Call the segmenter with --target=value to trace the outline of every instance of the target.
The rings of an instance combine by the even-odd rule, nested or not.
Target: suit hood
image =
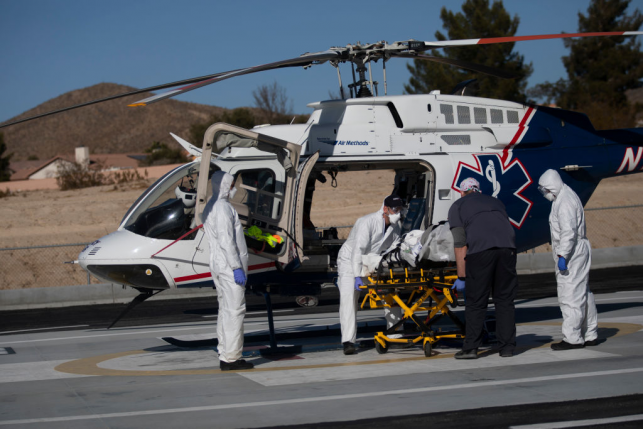
[[[544,188],[550,191],[554,196],[558,196],[564,187],[564,183],[561,178],[558,172],[552,169],[549,169],[542,174],[539,180],[538,184]]]

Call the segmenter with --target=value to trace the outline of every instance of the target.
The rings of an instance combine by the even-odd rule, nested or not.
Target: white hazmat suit
[[[213,194],[203,210],[204,228],[210,247],[210,268],[217,291],[217,297],[219,305],[217,324],[218,350],[220,361],[231,363],[239,360],[242,354],[244,335],[243,323],[246,310],[245,299],[245,285],[236,284],[233,271],[242,268],[247,278],[248,262],[248,255],[243,230],[236,211],[228,201],[231,186],[234,180],[233,176],[222,171],[216,171],[212,177],[212,190]]]
[[[586,228],[582,203],[576,193],[568,186],[564,184],[557,171],[549,169],[539,178],[539,185],[551,193],[554,197],[549,218],[552,248],[554,259],[557,263],[560,255],[565,258],[568,269],[562,271],[556,266],[557,291],[559,303],[563,317],[562,333],[564,342],[575,345],[580,345],[597,339],[597,312],[594,297],[588,286],[588,281],[591,262],[591,248],[590,243],[586,236]]]
[[[356,312],[359,301],[360,291],[355,289],[355,277],[361,276],[362,270],[362,256],[372,253],[378,253],[389,248],[400,236],[401,229],[398,222],[393,223],[386,228],[382,207],[379,211],[369,214],[358,219],[354,225],[348,238],[341,248],[338,255],[338,284],[340,295],[340,319],[342,342],[356,343]],[[389,327],[394,323],[400,320],[399,312],[385,308],[385,316]]]

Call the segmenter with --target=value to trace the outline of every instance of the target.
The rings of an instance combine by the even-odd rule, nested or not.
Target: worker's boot
[[[551,349],[557,351],[576,349],[584,348],[584,344],[570,344],[563,340],[559,342],[551,344]]]
[[[584,342],[584,346],[597,346],[599,344],[599,340],[597,339],[593,339],[595,340],[586,341]]]
[[[477,349],[466,350],[462,350],[456,353],[454,356],[455,359],[478,359],[477,350]]]
[[[221,371],[229,371],[246,370],[254,368],[254,363],[248,362],[242,359],[236,360],[238,361],[227,363],[229,362],[220,361],[220,367]]]
[[[343,345],[343,353],[346,355],[350,355],[354,354],[356,350],[355,347],[354,343],[350,342],[344,342]]]

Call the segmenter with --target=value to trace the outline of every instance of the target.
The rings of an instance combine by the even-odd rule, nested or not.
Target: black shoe
[[[354,343],[350,342],[344,342],[343,345],[343,351],[344,355],[351,355],[355,353],[356,349]]]
[[[595,340],[585,341],[584,346],[597,346],[599,344],[599,340],[597,339],[593,339]]]
[[[456,353],[454,356],[455,359],[478,359],[477,350],[477,349],[466,350],[462,350]]]
[[[248,370],[254,368],[254,364],[250,362],[246,362],[243,358],[233,362],[227,363],[229,362],[220,361],[220,371],[227,371]]]
[[[551,344],[551,349],[556,351],[567,350],[575,349],[579,349],[584,347],[584,344],[572,344],[568,343],[563,340],[557,343],[555,343]]]
[[[513,357],[514,353],[513,354],[513,350],[502,350],[499,352],[499,356],[502,357]]]

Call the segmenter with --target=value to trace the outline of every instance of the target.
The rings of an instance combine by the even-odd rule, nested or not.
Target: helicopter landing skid
[[[111,328],[126,314],[130,311],[136,306],[151,297],[163,291],[164,290],[158,290],[154,291],[148,291],[142,292],[132,300],[116,319],[109,325],[107,329]]]

